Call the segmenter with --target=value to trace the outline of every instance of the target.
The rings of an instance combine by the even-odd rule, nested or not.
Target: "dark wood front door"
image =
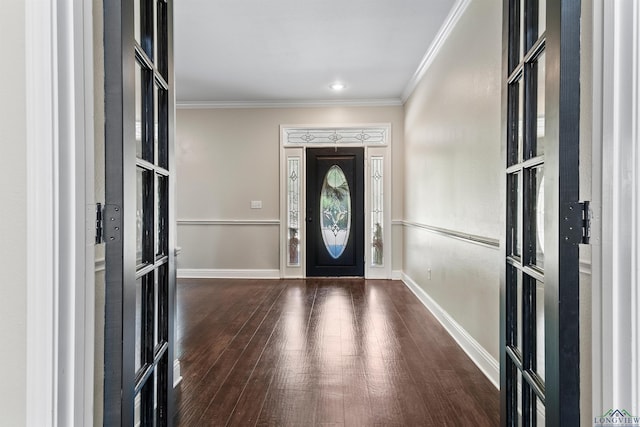
[[[307,237],[307,276],[364,276],[364,154],[362,148],[323,148],[323,149],[307,149],[306,225]]]

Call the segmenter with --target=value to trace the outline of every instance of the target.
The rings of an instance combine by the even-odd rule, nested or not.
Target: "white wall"
[[[279,185],[280,125],[306,125],[372,123],[392,123],[393,188],[392,219],[402,219],[402,188],[403,108],[399,106],[383,107],[266,108],[262,109],[179,109],[177,113],[177,157],[178,245],[183,249],[177,264],[179,269],[248,270],[279,270],[279,224],[223,225],[184,225],[179,220],[191,219],[267,221],[280,219]],[[399,270],[402,264],[400,253],[395,253],[392,267]],[[261,200],[263,208],[258,210],[249,208],[251,200]],[[395,226],[394,243],[401,242],[401,228]]]
[[[0,268],[3,278],[0,287],[0,342],[2,346],[0,353],[0,366],[2,370],[2,386],[0,390],[0,424],[10,426],[20,426],[26,423],[26,315],[26,275],[27,271],[26,256],[27,231],[26,226],[27,211],[26,186],[27,157],[26,152],[26,135],[25,30],[25,3],[21,0],[3,2],[0,17],[0,49],[4,63],[0,85],[0,129],[1,133],[0,176],[0,241]]]
[[[410,224],[404,228],[404,273],[424,291],[495,360],[499,360],[499,272],[502,264],[499,249],[490,245],[481,245],[447,236],[446,232],[461,233],[495,241],[499,240],[503,227],[502,221],[501,178],[504,169],[501,160],[501,90],[502,2],[498,0],[472,2],[459,20],[405,106],[405,219],[408,223],[446,230],[444,236]]]

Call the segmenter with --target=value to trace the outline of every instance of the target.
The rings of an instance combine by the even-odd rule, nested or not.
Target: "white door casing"
[[[306,182],[305,178],[306,148],[313,147],[364,147],[365,153],[365,243],[365,278],[391,279],[392,275],[392,264],[391,177],[391,124],[343,124],[341,125],[282,125],[280,135],[280,269],[282,278],[296,278],[305,277],[305,250],[306,234],[304,225],[305,221]],[[382,161],[383,222],[382,227],[383,260],[382,265],[372,265],[372,181],[371,158]],[[297,217],[297,224],[299,228],[299,256],[296,263],[291,264],[289,256],[289,238],[290,218],[292,214]],[[290,213],[289,192],[290,159],[297,165],[298,190],[295,197],[298,203],[297,209]]]

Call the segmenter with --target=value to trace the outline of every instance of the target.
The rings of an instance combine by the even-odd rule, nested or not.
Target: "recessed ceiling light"
[[[332,90],[339,91],[345,89],[346,86],[342,83],[337,82],[332,84],[331,83],[330,87]]]

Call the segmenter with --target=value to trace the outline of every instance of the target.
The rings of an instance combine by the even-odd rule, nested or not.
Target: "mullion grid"
[[[135,44],[136,59],[142,70],[142,100],[141,135],[143,142],[142,159],[137,162],[137,167],[145,171],[144,188],[145,205],[143,223],[143,263],[138,270],[148,267],[153,268],[143,278],[143,299],[141,309],[142,333],[142,366],[136,374],[135,389],[139,390],[141,425],[167,425],[168,355],[167,349],[168,333],[167,315],[168,311],[168,240],[162,237],[168,233],[168,136],[168,85],[166,80],[168,67],[167,57],[167,6],[165,0],[133,0],[140,2],[141,37],[140,44]]]
[[[519,425],[518,403],[521,403],[522,426],[537,426],[537,401],[544,402],[544,384],[536,373],[537,328],[536,321],[536,305],[545,301],[536,301],[536,279],[525,272],[524,266],[536,268],[536,272],[543,273],[536,267],[535,214],[536,188],[534,168],[524,163],[536,156],[537,96],[537,71],[536,62],[538,54],[532,55],[532,48],[541,52],[545,48],[538,39],[538,0],[511,0],[509,15],[509,51],[508,65],[509,69],[507,157],[507,184],[507,255],[509,259],[506,276],[507,292],[507,335],[506,344],[509,348],[508,354],[511,359],[507,367],[507,424],[513,426]],[[517,299],[519,282],[522,287],[521,292],[522,320],[522,352],[518,351],[518,306]],[[522,95],[524,99],[523,125],[519,123]],[[520,13],[524,13],[524,29],[520,28]],[[520,50],[522,37],[524,37],[524,53]],[[523,141],[520,145],[520,131],[524,132]],[[520,89],[520,83],[524,82],[524,95]],[[521,250],[517,250],[517,242]]]

